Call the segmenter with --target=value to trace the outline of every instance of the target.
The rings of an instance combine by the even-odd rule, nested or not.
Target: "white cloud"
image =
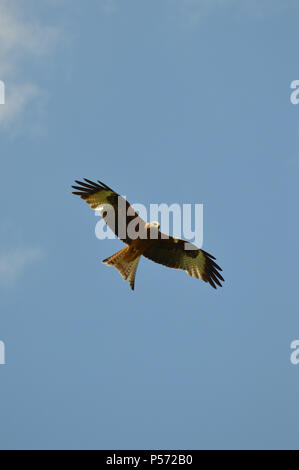
[[[58,29],[43,25],[35,19],[30,22],[24,18],[26,11],[26,2],[18,0],[1,0],[0,7],[0,79],[4,81],[6,88],[5,104],[0,106],[0,127],[6,128],[13,123],[15,119],[21,115],[28,103],[38,96],[38,84],[31,81],[22,80],[23,73],[22,72],[24,65],[36,58],[40,59],[43,56],[48,53],[52,46],[58,38]]]
[[[0,254],[0,285],[5,287],[13,285],[17,280],[23,273],[29,264],[42,258],[42,251],[38,248],[27,248],[25,249],[16,249],[7,253]]]

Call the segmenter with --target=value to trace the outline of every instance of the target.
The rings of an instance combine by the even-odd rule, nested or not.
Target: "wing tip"
[[[99,191],[110,191],[114,192],[113,190],[104,183],[100,181],[95,182],[87,178],[82,178],[82,181],[78,180],[74,180],[77,186],[73,185],[72,184],[72,188],[80,191],[87,196],[88,195],[93,194]]]

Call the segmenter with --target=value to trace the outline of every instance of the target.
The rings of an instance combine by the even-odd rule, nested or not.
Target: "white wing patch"
[[[200,250],[196,258],[189,258],[191,257],[186,258],[185,264],[186,266],[185,270],[187,274],[194,277],[198,279],[202,277],[201,272],[205,271],[204,270],[205,264],[205,259],[203,254]]]
[[[97,193],[89,195],[86,199],[86,202],[90,205],[92,209],[97,210],[98,210],[99,207],[104,209],[105,204],[106,204],[110,206],[109,200],[108,202],[108,197],[115,193],[112,191],[104,190],[106,191],[101,191]]]

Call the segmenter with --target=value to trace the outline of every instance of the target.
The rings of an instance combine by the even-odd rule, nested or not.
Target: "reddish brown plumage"
[[[143,238],[131,239],[126,230],[123,235],[123,227],[119,225],[119,220],[123,222],[126,228],[132,221],[137,224],[140,233],[149,235],[148,225],[134,210],[128,202],[109,187],[99,181],[96,183],[84,178],[84,182],[76,181],[77,185],[72,187],[76,190],[74,194],[78,195],[83,199],[95,210],[99,205],[104,207],[102,215],[109,228],[113,230],[115,234],[125,242],[128,246],[119,252],[104,260],[104,263],[113,266],[118,269],[122,276],[129,281],[132,289],[134,289],[135,276],[140,257],[143,256],[155,262],[171,268],[184,270],[191,276],[199,278],[208,283],[214,288],[221,285],[224,280],[220,272],[222,269],[214,262],[215,258],[205,251],[195,247],[191,250],[185,250],[185,240],[177,239],[166,235],[158,231],[157,239]],[[114,221],[110,215],[109,207],[113,207]],[[123,213],[119,214],[119,207],[123,207]]]

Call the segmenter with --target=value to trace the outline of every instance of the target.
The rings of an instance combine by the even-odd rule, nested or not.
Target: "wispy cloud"
[[[196,25],[204,19],[218,11],[228,10],[233,19],[238,20],[244,15],[244,17],[254,20],[262,20],[273,14],[281,14],[283,10],[294,9],[298,10],[298,0],[290,0],[283,2],[280,0],[176,0],[177,12],[178,10],[185,22],[191,25]],[[168,0],[170,5],[173,5],[173,0]]]
[[[6,101],[6,106],[2,105],[0,109],[0,125],[3,129],[7,129],[14,122],[15,118],[23,112],[29,102],[40,94],[39,88],[35,85],[29,83],[25,84],[16,84],[12,85],[8,98]]]
[[[16,249],[9,252],[0,254],[0,286],[5,287],[13,285],[17,280],[24,272],[27,267],[32,263],[41,259],[42,255],[42,252],[40,248],[26,248],[24,249]]]
[[[101,6],[105,12],[109,14],[114,13],[117,11],[117,7],[116,0],[99,0]]]
[[[22,79],[24,75],[23,71],[28,62],[46,55],[58,38],[58,29],[44,25],[35,19],[30,22],[25,16],[27,3],[19,0],[1,0],[0,7],[0,79],[4,81],[6,85],[6,100],[5,105],[0,105],[0,128],[7,128],[20,116],[30,102],[38,96],[39,85],[31,80]]]

